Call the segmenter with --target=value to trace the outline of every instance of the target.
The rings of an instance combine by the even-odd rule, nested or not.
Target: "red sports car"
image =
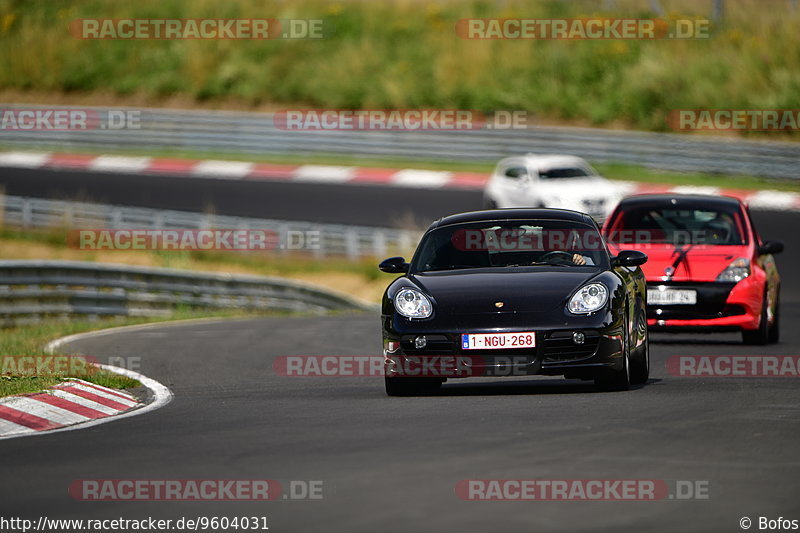
[[[783,243],[775,241],[762,241],[755,228],[747,206],[736,198],[704,195],[647,194],[629,197],[620,202],[606,222],[603,233],[613,254],[622,249],[634,249],[647,253],[649,260],[642,266],[647,280],[647,316],[650,329],[669,331],[741,331],[745,344],[764,344],[777,342],[779,338],[779,305],[780,279],[773,255],[783,250]]]

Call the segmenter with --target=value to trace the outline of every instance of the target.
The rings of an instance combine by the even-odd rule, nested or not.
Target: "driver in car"
[[[572,258],[572,262],[577,265],[581,266],[587,264],[586,258],[582,255],[577,253],[574,253]]]
[[[572,251],[571,256],[568,260],[565,256],[569,256],[570,252],[566,251],[554,250],[553,251],[547,252],[543,255],[554,254],[552,253],[558,254],[562,257],[565,262],[569,260],[574,264],[578,266],[593,265],[594,263],[592,259],[579,253],[573,252]],[[535,263],[538,261],[534,261],[534,265]]]

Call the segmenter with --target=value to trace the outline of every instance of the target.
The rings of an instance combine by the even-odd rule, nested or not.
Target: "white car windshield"
[[[587,177],[592,175],[582,168],[574,167],[561,167],[557,168],[553,168],[541,170],[539,172],[540,179],[555,179],[576,178]]]

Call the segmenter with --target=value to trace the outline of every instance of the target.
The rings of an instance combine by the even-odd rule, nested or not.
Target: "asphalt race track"
[[[419,189],[386,187],[381,185],[351,185],[253,180],[228,180],[152,175],[132,175],[113,173],[34,169],[0,168],[0,187],[9,195],[26,196],[61,200],[66,199],[111,204],[202,212],[212,209],[216,214],[271,219],[395,227],[407,227],[410,223],[426,226],[433,219],[462,210],[472,210],[481,208],[481,192],[465,190],[429,190],[423,195]]]
[[[105,361],[108,356],[141,357],[141,372],[170,387],[176,398],[161,410],[83,430],[0,442],[3,515],[60,518],[170,518],[206,516],[266,516],[271,531],[482,531],[618,531],[622,528],[650,531],[740,531],[740,517],[800,518],[800,397],[797,378],[683,378],[667,374],[664,363],[671,355],[800,355],[800,282],[796,274],[800,254],[800,214],[761,212],[754,215],[763,238],[785,240],[788,251],[777,258],[782,275],[782,343],[765,347],[742,346],[737,335],[652,335],[652,376],[649,384],[623,393],[596,393],[590,384],[558,378],[499,380],[480,379],[450,382],[435,397],[387,398],[380,378],[289,378],[274,374],[273,358],[283,355],[376,355],[381,350],[377,315],[343,315],[324,317],[283,317],[161,326],[86,339],[67,346]],[[322,480],[322,500],[256,502],[77,502],[66,491],[74,479],[276,479],[286,486],[290,480]],[[646,479],[708,482],[709,500],[643,502],[467,502],[454,495],[456,482],[467,479]],[[401,190],[373,187],[371,211],[354,216],[374,225],[389,201],[411,207],[416,216],[430,219],[452,212],[476,208],[481,196],[477,192]],[[319,216],[348,218],[366,193],[353,186],[331,186],[322,193],[311,185],[296,185],[298,194],[315,189]],[[229,193],[232,206],[246,192]],[[188,191],[196,184],[185,179],[180,187]],[[283,218],[267,209],[258,216]],[[275,193],[279,184],[258,184]],[[30,194],[5,186],[9,194]],[[306,204],[292,206],[301,214]]]

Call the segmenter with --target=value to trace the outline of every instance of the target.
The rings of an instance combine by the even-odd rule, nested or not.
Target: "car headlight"
[[[602,308],[608,302],[608,289],[602,283],[591,283],[584,286],[575,293],[568,304],[568,310],[574,314],[585,314],[594,312]]]
[[[746,258],[738,258],[729,265],[726,269],[722,271],[716,279],[719,282],[738,282],[750,275],[750,261]]]
[[[394,306],[398,313],[408,318],[426,318],[431,316],[432,312],[432,305],[429,299],[419,291],[414,289],[405,288],[397,292],[394,298]]]

